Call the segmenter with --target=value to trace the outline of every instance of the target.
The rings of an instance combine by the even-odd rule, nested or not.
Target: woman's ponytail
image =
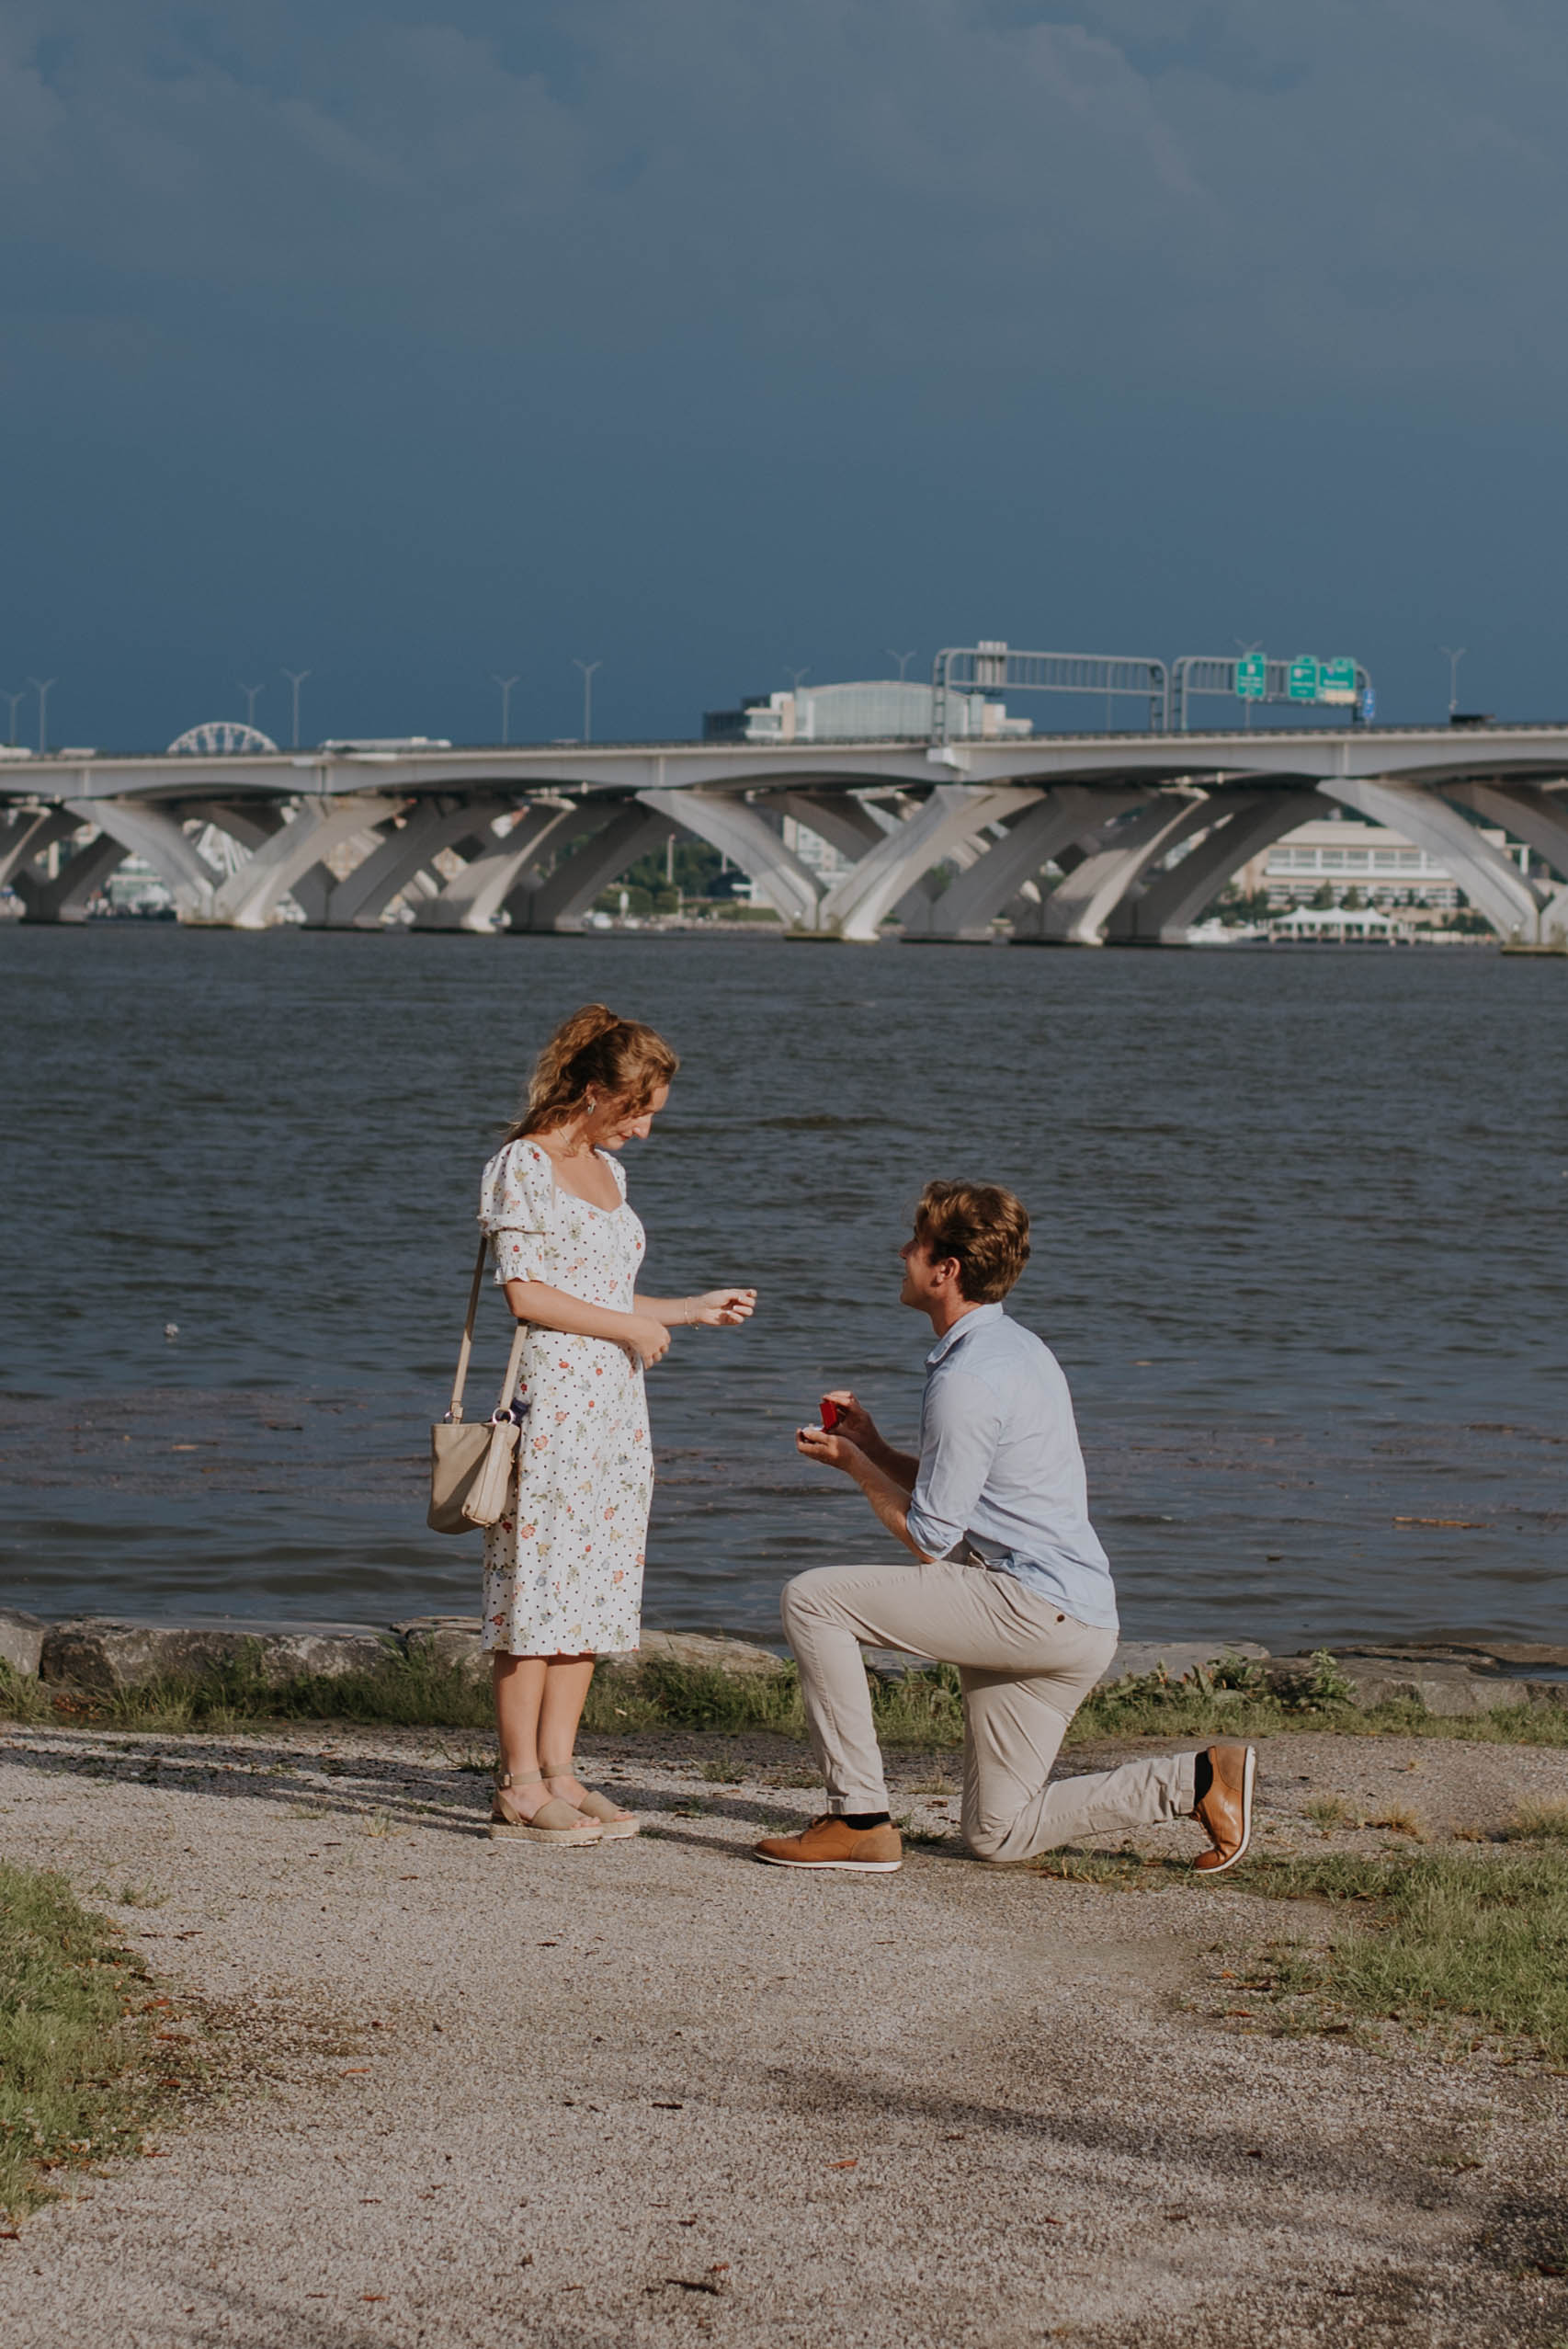
[[[623,1020],[601,1003],[582,1006],[558,1027],[541,1052],[530,1079],[521,1115],[507,1135],[509,1141],[554,1127],[580,1107],[590,1090],[619,1100],[633,1114],[640,1113],[661,1086],[667,1085],[679,1066],[678,1057],[656,1032],[643,1023]]]

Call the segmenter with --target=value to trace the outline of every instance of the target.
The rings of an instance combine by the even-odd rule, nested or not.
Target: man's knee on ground
[[[964,1820],[962,1828],[963,1838],[973,1856],[983,1862],[998,1863],[1013,1856],[1007,1848],[1016,1826],[1015,1819],[994,1817]]]

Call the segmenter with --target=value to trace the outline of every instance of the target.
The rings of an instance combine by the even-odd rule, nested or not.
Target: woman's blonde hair
[[[582,1105],[589,1091],[616,1100],[635,1115],[645,1110],[659,1088],[669,1084],[679,1066],[678,1055],[653,1028],[637,1021],[623,1020],[601,1003],[584,1005],[561,1024],[541,1052],[531,1077],[521,1114],[506,1136],[509,1142],[551,1128]]]

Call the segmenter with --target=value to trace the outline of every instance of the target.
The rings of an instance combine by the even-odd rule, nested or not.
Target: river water
[[[1074,1389],[1096,1522],[1113,1560],[1128,1633],[1259,1637],[1277,1649],[1359,1636],[1562,1638],[1568,1579],[1568,964],[1471,951],[1070,952],[806,946],[751,938],[494,939],[203,931],[108,923],[67,931],[0,927],[5,1179],[0,1600],[40,1613],[385,1622],[415,1612],[476,1612],[479,1542],[433,1536],[423,1526],[426,1423],[441,1410],[462,1316],[478,1174],[550,1025],[590,996],[660,1025],[686,1063],[653,1139],[626,1152],[656,1293],[744,1280],[763,1294],[747,1330],[682,1333],[650,1383],[658,1469],[645,1607],[651,1624],[776,1636],[778,1586],[802,1566],[885,1554],[885,1541],[849,1486],[797,1460],[790,1435],[826,1384],[853,1383],[890,1433],[913,1431],[927,1326],[897,1306],[897,1247],[924,1179],[964,1172],[1016,1187],[1034,1214],[1035,1255],[1011,1307],[1055,1348]],[[506,1332],[491,1294],[470,1407],[499,1372]]]

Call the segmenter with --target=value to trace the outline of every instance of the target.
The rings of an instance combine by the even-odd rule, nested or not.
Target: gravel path
[[[738,2349],[951,2349],[1041,2342],[1272,2349],[1290,2343],[1545,2345],[1568,2341],[1568,2286],[1531,2265],[1568,2241],[1562,2083],[1533,2067],[1376,2055],[1342,2040],[1285,2037],[1226,2008],[1238,1956],[1250,1942],[1313,1928],[1313,1917],[1233,1887],[1127,1893],[979,1867],[949,1845],[919,1847],[894,1878],[795,1877],[750,1862],[750,1839],[813,1807],[799,1749],[763,1739],[635,1740],[600,1750],[596,1774],[648,1818],[643,1838],[580,1853],[491,1844],[478,1836],[489,1790],[465,1734],[352,1732],[153,1739],[24,1728],[0,1739],[0,1851],[63,1870],[203,2017],[229,2089],[153,2139],[157,2155],[83,2182],[0,2247],[7,2349],[531,2344],[613,2349],[705,2342]],[[1568,1793],[1568,1756],[1554,1751],[1305,1736],[1276,1739],[1264,1754],[1274,1848],[1323,1848],[1301,1805],[1330,1791],[1366,1809],[1414,1804],[1432,1824],[1485,1824],[1524,1797]],[[936,1834],[953,1805],[941,1756],[903,1763],[900,1799]]]

